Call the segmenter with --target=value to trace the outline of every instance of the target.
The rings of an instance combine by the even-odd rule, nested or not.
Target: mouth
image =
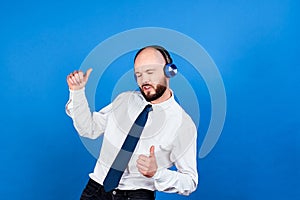
[[[144,90],[146,92],[152,90],[150,89],[154,87],[148,84],[144,84],[146,85],[142,85],[143,92]]]

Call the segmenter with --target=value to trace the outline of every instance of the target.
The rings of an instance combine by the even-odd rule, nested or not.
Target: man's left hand
[[[157,166],[156,160],[154,152],[154,146],[151,146],[150,149],[150,155],[148,156],[144,155],[140,155],[137,160],[137,167],[140,173],[149,178],[154,176],[156,172],[158,167]]]

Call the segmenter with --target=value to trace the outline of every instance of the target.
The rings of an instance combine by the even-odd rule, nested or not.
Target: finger
[[[147,172],[148,170],[148,168],[142,165],[137,164],[136,166],[140,172],[141,171]]]
[[[79,72],[76,70],[75,70],[69,75],[74,76]]]
[[[155,157],[154,150],[155,152],[155,148],[153,144],[150,148],[150,157]]]
[[[148,160],[144,160],[140,159],[137,160],[137,164],[145,166],[149,166],[149,157]]]
[[[67,82],[70,82],[71,83],[70,79],[71,81],[71,74],[68,74],[66,78]]]
[[[139,155],[138,159],[142,159],[141,160],[145,161],[150,157],[143,155]]]
[[[74,75],[73,75],[70,77],[74,84],[72,85],[79,85],[79,84]]]
[[[81,84],[82,81],[81,80],[78,72],[74,74],[74,76],[76,80],[77,83],[80,84]]]
[[[84,76],[82,71],[80,71],[78,72],[79,78],[81,83],[84,82]]]
[[[86,73],[85,76],[86,81],[87,81],[93,69],[91,68],[89,68]]]
[[[73,85],[75,84],[72,79],[70,75],[68,77],[68,82]]]

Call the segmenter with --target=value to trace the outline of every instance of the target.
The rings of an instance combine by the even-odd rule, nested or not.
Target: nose
[[[139,77],[137,79],[138,84],[140,85],[149,84],[150,82],[150,76],[145,73],[143,74]]]

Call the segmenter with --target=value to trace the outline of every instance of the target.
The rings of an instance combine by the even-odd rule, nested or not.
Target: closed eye
[[[149,74],[153,74],[155,72],[152,70],[147,70],[146,73]]]
[[[141,77],[141,73],[135,73],[136,77]]]

